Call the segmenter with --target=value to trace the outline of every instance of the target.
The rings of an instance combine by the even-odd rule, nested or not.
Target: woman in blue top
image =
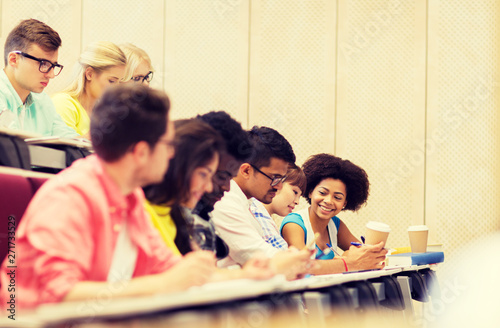
[[[301,249],[312,241],[316,233],[320,234],[316,239],[317,258],[323,260],[313,274],[326,274],[342,272],[352,270],[361,270],[382,268],[386,253],[383,243],[359,247],[351,246],[351,242],[360,242],[337,216],[342,210],[356,211],[365,204],[369,194],[369,183],[367,174],[363,169],[348,161],[329,154],[318,154],[310,157],[304,164],[302,169],[307,179],[307,186],[304,195],[311,206],[296,213],[289,214],[282,222],[280,231],[287,243]],[[341,257],[336,255],[332,252],[326,256],[321,255],[329,248],[327,244],[331,245],[336,252],[337,247],[345,251]]]

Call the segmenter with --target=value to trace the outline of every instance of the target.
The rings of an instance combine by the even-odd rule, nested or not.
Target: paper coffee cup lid
[[[378,231],[385,232],[389,232],[391,231],[390,226],[384,223],[373,221],[369,221],[366,225],[367,228]]]
[[[425,225],[417,225],[413,226],[410,226],[408,229],[408,231],[427,231],[429,230],[427,226]]]

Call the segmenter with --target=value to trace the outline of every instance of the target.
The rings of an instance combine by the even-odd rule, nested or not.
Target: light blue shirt
[[[254,216],[260,224],[262,228],[262,237],[267,243],[271,245],[275,248],[282,250],[288,250],[288,244],[279,233],[277,226],[262,203],[255,198],[251,198],[250,203],[250,210]]]
[[[289,223],[293,223],[299,225],[304,232],[304,243],[307,244],[311,239],[314,234],[310,221],[309,216],[309,206],[295,213],[291,213],[284,218],[281,224],[280,231],[281,235],[284,226]],[[337,236],[340,224],[340,220],[337,216],[333,216],[329,222],[327,228],[329,236],[329,242],[336,250],[337,246]],[[324,257],[324,251],[316,245],[316,253],[315,258],[325,260],[332,259],[335,257],[335,253],[333,252]],[[310,235],[308,236],[308,231]]]
[[[0,70],[0,112],[7,108],[13,115],[14,120],[6,127],[17,130],[21,130],[29,132],[38,133],[44,136],[76,137],[80,136],[72,128],[66,125],[60,116],[56,111],[53,103],[50,97],[45,93],[36,93],[30,92],[24,104],[10,82],[4,70]]]

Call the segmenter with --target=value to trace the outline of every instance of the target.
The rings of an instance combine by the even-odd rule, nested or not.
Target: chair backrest
[[[0,259],[4,259],[8,251],[8,247],[9,237],[15,237],[13,233],[19,222],[22,217],[33,194],[31,185],[26,177],[7,174],[0,174]],[[12,238],[9,240],[14,241]]]
[[[30,182],[32,188],[33,196],[45,181],[47,181],[47,178],[37,177],[28,177],[28,181]]]
[[[9,168],[3,168],[0,172],[0,259],[1,263],[7,255],[9,247],[9,237],[14,237],[15,230],[19,224],[30,201],[33,196],[38,189],[51,175],[46,174],[42,174],[24,170]],[[11,238],[10,241],[15,241]]]
[[[20,168],[29,170],[31,167],[30,155],[28,149],[28,147],[24,140],[18,137],[9,135],[0,134],[0,165],[5,166]]]

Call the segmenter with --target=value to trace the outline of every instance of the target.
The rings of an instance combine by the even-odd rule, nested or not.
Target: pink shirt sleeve
[[[92,223],[90,219],[92,205],[87,203],[83,195],[76,190],[67,188],[63,189],[54,188],[49,196],[46,192],[41,202],[35,198],[29,207],[24,219],[28,221],[23,232],[27,237],[28,245],[31,246],[29,259],[27,265],[33,265],[34,274],[33,279],[38,279],[37,284],[41,293],[39,296],[42,303],[61,301],[77,282],[85,280],[91,267],[94,250],[94,245],[92,233]],[[30,220],[35,214],[37,218],[45,218],[45,220]]]

